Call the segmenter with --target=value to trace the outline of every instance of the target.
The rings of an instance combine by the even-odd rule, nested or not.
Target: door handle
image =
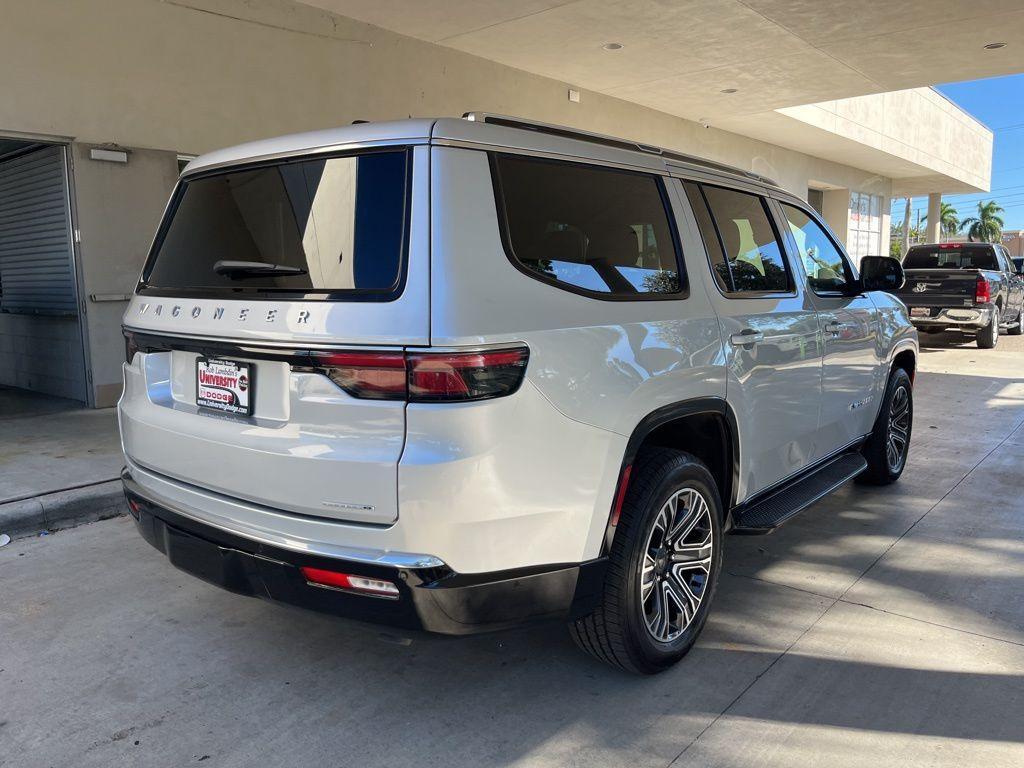
[[[739,333],[732,334],[729,339],[734,346],[744,346],[756,344],[764,340],[764,336],[762,332],[757,331],[748,328]]]
[[[838,335],[847,327],[846,324],[837,321],[833,321],[825,324],[825,331],[834,335]]]

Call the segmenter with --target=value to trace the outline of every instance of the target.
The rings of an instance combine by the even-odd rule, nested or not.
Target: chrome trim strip
[[[121,477],[127,490],[153,504],[164,508],[202,524],[208,525],[221,531],[274,547],[354,562],[392,567],[398,569],[408,568],[413,569],[447,567],[443,560],[431,555],[382,550],[369,548],[340,546],[308,541],[302,544],[291,538],[275,535],[245,527],[227,525],[220,519],[211,519],[213,515],[197,515],[195,510],[183,509],[181,505],[167,500],[147,488],[142,487],[132,476],[136,474],[152,476],[155,481],[179,486],[192,493],[203,494],[201,489],[186,486],[179,482],[145,469],[126,458],[127,466]],[[241,507],[256,507],[243,501],[224,497],[226,501]],[[339,520],[339,527],[346,524]]]
[[[121,329],[143,335],[164,338],[172,341],[177,339],[261,348],[290,350],[299,349],[320,349],[329,350],[346,349],[395,351],[397,348],[404,347],[414,348],[418,350],[427,348],[409,344],[399,345],[390,345],[376,344],[370,345],[342,342],[294,340],[290,341],[277,341],[247,336],[226,337],[155,330],[133,325],[125,324]]]

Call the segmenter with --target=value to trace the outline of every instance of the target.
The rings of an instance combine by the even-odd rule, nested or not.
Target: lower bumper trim
[[[235,593],[285,603],[356,620],[402,628],[451,635],[463,635],[499,630],[537,621],[575,618],[592,610],[602,595],[606,562],[604,558],[580,564],[561,564],[485,574],[459,574],[448,568],[406,568],[346,560],[282,549],[239,537],[166,508],[134,492],[126,476],[125,491],[132,516],[141,535],[178,568],[208,582]],[[390,581],[398,586],[398,599],[381,599],[371,595],[324,589],[308,583],[299,569],[304,566],[342,572]]]

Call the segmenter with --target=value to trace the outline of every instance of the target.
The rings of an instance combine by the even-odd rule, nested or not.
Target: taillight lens
[[[981,304],[984,303],[989,303],[991,300],[991,288],[989,282],[982,277],[978,277],[976,285],[976,290],[975,303]]]
[[[135,355],[139,350],[134,333],[128,331],[124,331],[125,343],[125,356],[127,364],[131,364]]]
[[[411,402],[450,402],[488,399],[513,394],[522,383],[529,355],[527,347],[457,353],[344,352],[316,354],[315,368],[320,369],[336,384],[351,396],[363,399],[407,400]]]
[[[404,353],[350,352],[320,354],[316,358],[317,367],[323,368],[330,379],[349,394],[362,399],[401,400],[406,399],[406,377],[405,358]]]
[[[517,349],[447,354],[423,353],[410,354],[408,358],[409,372],[409,400],[415,402],[458,401],[478,400],[504,396],[515,392],[521,384],[528,359],[528,352],[526,348]]]

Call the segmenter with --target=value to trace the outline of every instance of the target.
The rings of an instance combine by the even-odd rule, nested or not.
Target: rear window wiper
[[[249,277],[284,275],[302,275],[307,274],[307,270],[299,267],[293,266],[251,261],[218,260],[213,266],[213,271],[219,275],[225,275],[232,279],[238,279]]]

